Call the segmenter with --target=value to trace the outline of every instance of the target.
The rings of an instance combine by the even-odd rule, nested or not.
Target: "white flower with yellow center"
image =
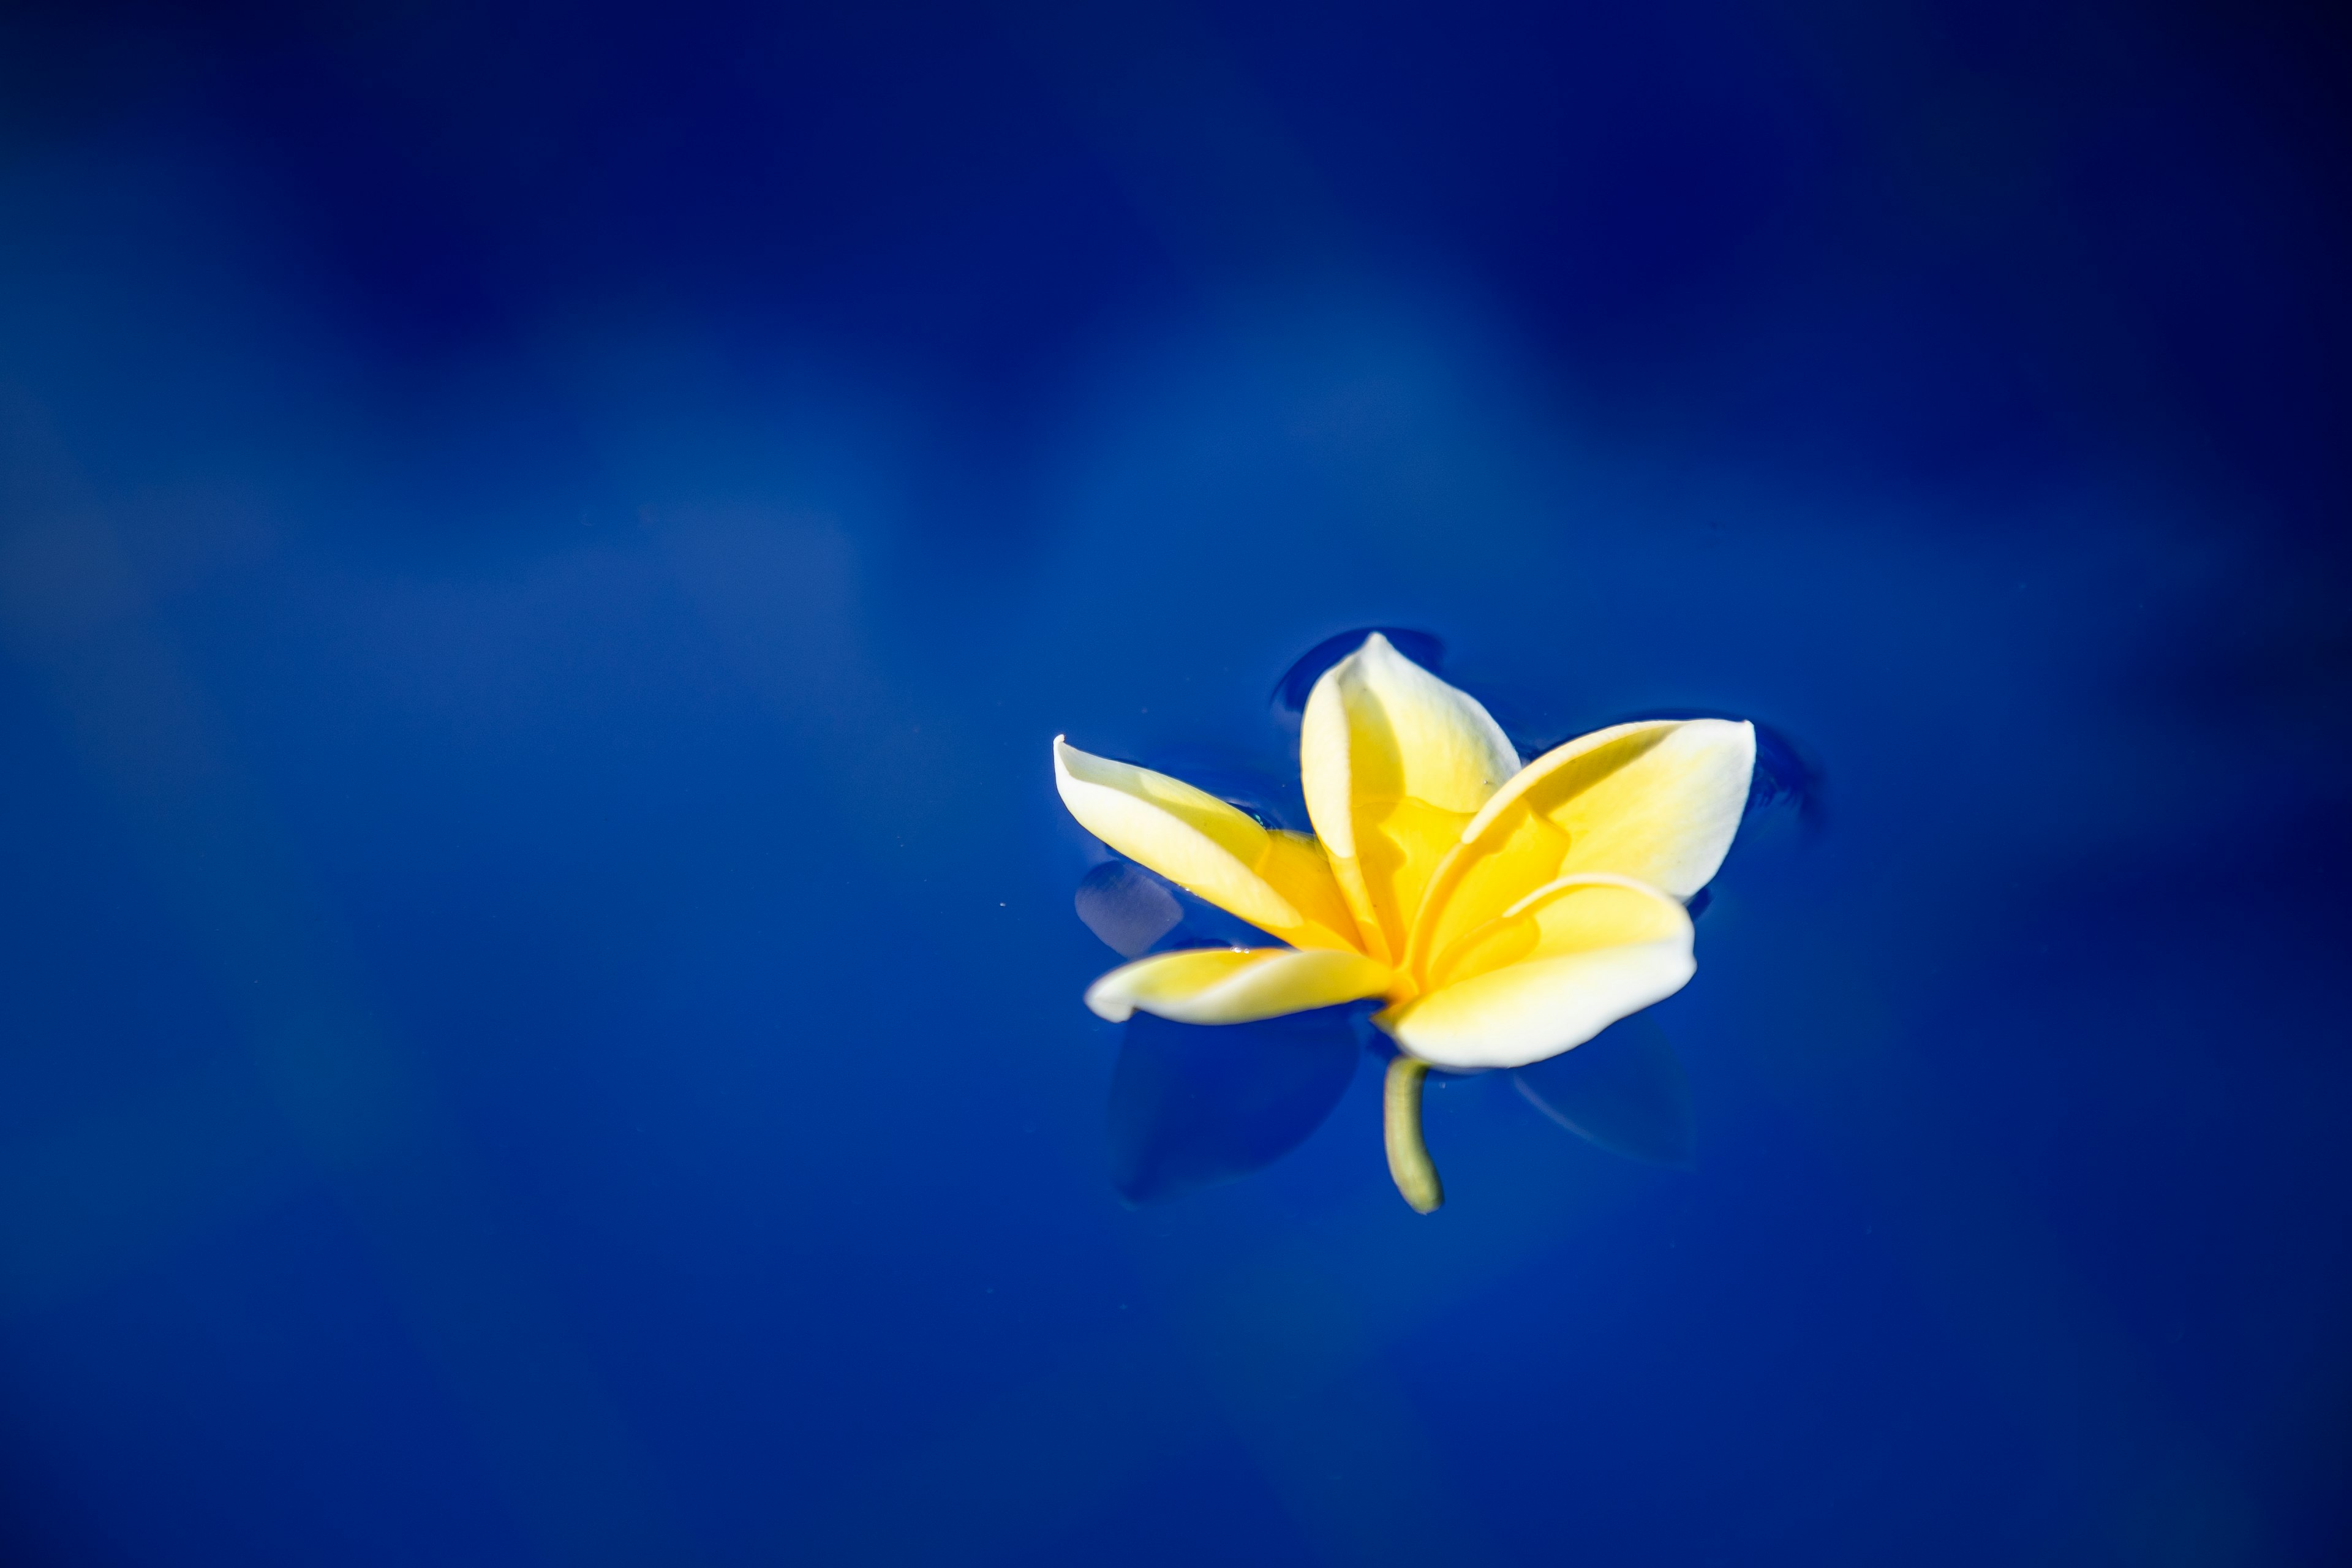
[[[1526,765],[1482,705],[1402,656],[1377,632],[1318,679],[1304,710],[1299,763],[1313,836],[1267,828],[1234,806],[1177,779],[1053,742],[1057,789],[1074,817],[1105,844],[1288,945],[1179,951],[1148,956],[1102,975],[1085,998],[1097,1016],[1122,1022],[1139,1009],[1185,1024],[1236,1024],[1376,996],[1388,1003],[1371,1020],[1397,1043],[1384,1091],[1386,1152],[1400,1193],[1421,1213],[1438,1207],[1443,1193],[1420,1133],[1420,1090],[1429,1067],[1462,1070],[1525,1066],[1579,1046],[1615,1022],[1678,991],[1695,973],[1692,924],[1683,904],[1714,877],[1741,821],[1756,753],[1752,725],[1716,719],[1647,721],[1610,727],[1567,742]]]

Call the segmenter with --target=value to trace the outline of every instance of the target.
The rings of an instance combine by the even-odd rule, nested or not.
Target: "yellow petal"
[[[1507,783],[1464,827],[1459,845],[1432,876],[1412,934],[1411,961],[1418,973],[1464,935],[1536,888],[1559,878],[1586,871],[1618,873],[1650,884],[1678,899],[1687,899],[1714,876],[1737,831],[1747,799],[1755,751],[1753,726],[1742,721],[1644,721],[1595,731],[1544,754]]]
[[[1356,923],[1335,878],[1328,856],[1313,836],[1284,830],[1268,830],[1266,847],[1253,864],[1253,869],[1303,915],[1306,923],[1293,930],[1273,932],[1297,946],[1361,950]]]
[[[1360,649],[1324,673],[1310,694],[1302,720],[1301,768],[1307,809],[1368,950],[1377,956],[1400,953],[1427,879],[1469,821],[1519,766],[1509,741],[1480,704],[1400,655],[1383,637],[1374,632]]]
[[[1108,1021],[1125,1021],[1138,1009],[1179,1022],[1207,1025],[1244,1023],[1381,994],[1391,977],[1388,967],[1349,951],[1276,948],[1188,950],[1150,956],[1103,974],[1085,994],[1087,1007]]]
[[[1056,784],[1063,802],[1082,826],[1110,847],[1203,899],[1295,946],[1355,950],[1353,922],[1324,858],[1307,836],[1270,831],[1230,805],[1169,775],[1085,753],[1056,736],[1054,750]]]
[[[1678,900],[1632,878],[1587,872],[1558,879],[1509,906],[1499,917],[1454,941],[1432,966],[1432,990],[1374,1018],[1409,1055],[1440,1066],[1465,1068],[1522,1066],[1557,1054],[1590,1039],[1609,1025],[1679,990],[1695,973],[1690,920]]]

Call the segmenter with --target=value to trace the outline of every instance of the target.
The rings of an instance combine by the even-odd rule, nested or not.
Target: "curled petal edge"
[[[1382,994],[1393,978],[1389,967],[1355,952],[1328,949],[1195,949],[1152,955],[1104,973],[1086,993],[1086,1005],[1106,1020],[1121,1023],[1139,1010],[1179,1023],[1213,1025],[1246,1023]]]

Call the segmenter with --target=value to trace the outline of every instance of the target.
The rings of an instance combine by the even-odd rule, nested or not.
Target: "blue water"
[[[96,1564],[2326,1564],[2352,1558],[2352,458],[2344,30],[2318,8],[1944,5],[764,6],[10,7],[0,26],[0,1562]],[[1416,1216],[1382,1166],[1375,1039],[1343,1010],[1246,1042],[1098,1022],[1078,997],[1118,957],[1078,913],[1103,856],[1054,798],[1049,738],[1150,763],[1296,822],[1295,734],[1277,686],[1318,642],[1370,625],[1428,634],[1446,672],[1530,746],[1644,711],[1750,716],[1786,748],[1699,921],[1696,980],[1549,1076],[1433,1079],[1426,1122],[1449,1202]]]

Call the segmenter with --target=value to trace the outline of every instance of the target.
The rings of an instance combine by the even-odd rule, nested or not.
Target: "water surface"
[[[0,149],[0,1555],[20,1563],[2330,1563],[2352,1542],[2346,957],[2347,670],[2340,40],[2312,21],[2079,6],[1373,11],[1167,5],[1116,24],[1032,9],[732,8],[350,9],[212,24],[60,8],[5,23],[12,107]],[[1054,800],[1048,738],[1170,768],[1299,822],[1283,673],[1326,638],[1370,625],[1411,628],[1529,746],[1642,712],[1735,712],[1787,739],[1786,766],[1710,892],[1694,981],[1605,1057],[1433,1083],[1426,1119],[1450,1202],[1423,1219],[1391,1189],[1360,1021],[1287,1026],[1286,1071],[1093,1019],[1079,994],[1116,958],[1075,898],[1104,857]]]

